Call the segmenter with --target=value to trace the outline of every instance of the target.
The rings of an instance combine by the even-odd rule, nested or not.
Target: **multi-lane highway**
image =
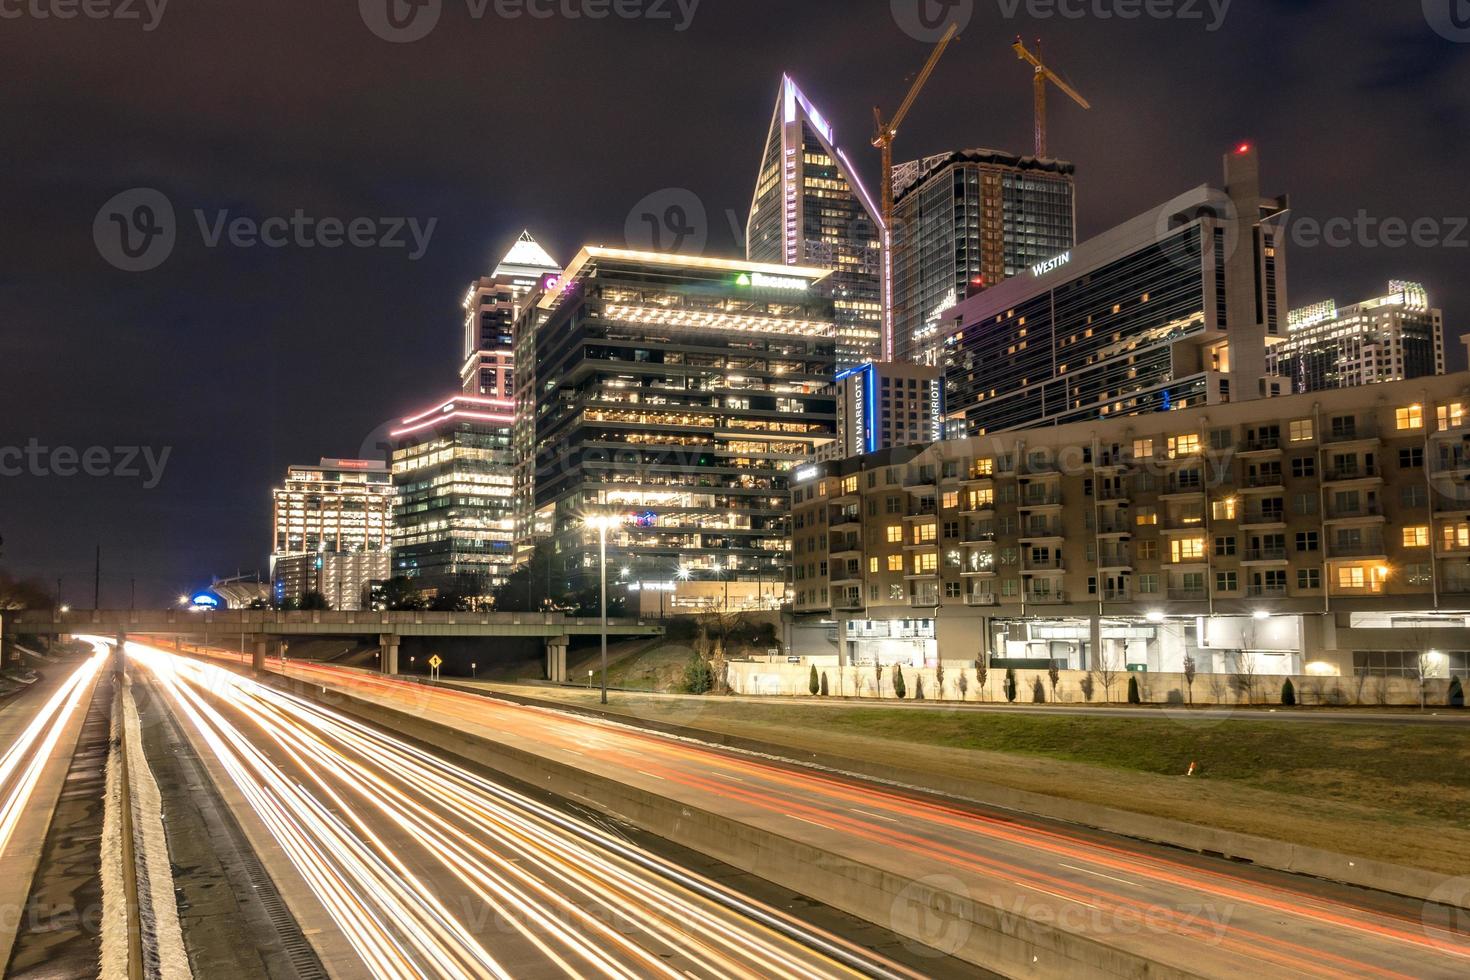
[[[1470,944],[1463,932],[1438,925],[1443,908],[1276,874],[999,813],[639,730],[634,727],[326,666],[290,664],[289,674],[388,707],[410,706],[440,721],[517,749],[530,751],[788,836],[799,836],[836,853],[861,854],[862,860],[912,877],[945,876],[960,883],[971,898],[1017,917],[1057,923],[1111,946],[1196,975],[1461,977],[1470,974]]]
[[[155,687],[217,763],[362,963],[362,974],[378,977],[696,977],[803,978],[848,976],[917,977],[920,973],[690,871],[600,828],[358,722],[215,665],[181,657],[135,642],[127,651],[142,680]]]

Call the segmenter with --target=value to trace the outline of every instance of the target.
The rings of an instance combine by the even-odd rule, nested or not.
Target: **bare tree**
[[[1060,670],[1054,661],[1048,669],[1048,675],[1052,696],[1052,702],[1058,702],[1058,686],[1060,678]]]
[[[1253,651],[1246,649],[1234,651],[1233,657],[1234,667],[1233,674],[1237,692],[1245,695],[1247,703],[1255,704],[1256,682],[1256,675],[1258,668],[1258,660]]]
[[[1189,704],[1192,706],[1193,702],[1192,689],[1197,671],[1197,667],[1195,659],[1192,655],[1187,654],[1184,659],[1183,666],[1183,673],[1187,688]]]
[[[1099,652],[1093,672],[1101,682],[1104,692],[1104,703],[1112,703],[1111,691],[1118,675],[1118,666],[1115,662],[1113,657],[1104,646]]]
[[[960,700],[967,700],[967,696],[969,684],[967,672],[962,668],[959,673],[957,681],[957,685],[960,693]]]
[[[883,665],[875,661],[874,668],[875,685],[876,691],[876,695],[880,700],[882,697],[882,678],[884,670]]]
[[[942,662],[936,661],[935,672],[935,698],[939,700],[944,700],[944,691],[945,671]]]

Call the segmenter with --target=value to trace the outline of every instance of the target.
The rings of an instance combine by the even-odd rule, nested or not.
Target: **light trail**
[[[1102,914],[1107,937],[1129,941],[1114,922],[1149,922],[1150,953],[1165,941],[1176,943],[1180,963],[1191,963],[1199,951],[1209,951],[1219,962],[1327,976],[1463,975],[1470,958],[1470,940],[1452,931],[1428,932],[1420,919],[1380,911],[1276,883],[1258,881],[1152,851],[1103,842],[1056,828],[990,815],[904,791],[654,733],[626,724],[325,666],[295,662],[287,673],[387,706],[408,702],[444,723],[524,747],[527,740],[548,757],[567,753],[569,765],[636,782],[639,773],[658,779],[660,794],[714,808],[736,807],[760,820],[806,823],[848,836],[855,851],[882,848],[949,871],[976,888],[997,883],[1029,892],[1053,918],[1073,908]],[[1120,874],[1139,883],[1118,882]]]
[[[105,645],[94,642],[94,654],[77,667],[66,681],[51,697],[0,759],[0,823],[0,857],[4,856],[7,846],[39,780],[63,733],[78,710],[107,654]]]
[[[436,866],[477,909],[493,913],[501,934],[543,959],[547,972],[574,977],[725,977],[792,980],[845,976],[914,978],[920,975],[662,859],[593,826],[337,713],[217,667],[130,642],[127,655],[150,672],[200,734],[375,976],[510,976],[506,969],[418,875],[395,841],[415,839],[427,862]],[[302,781],[294,782],[271,758],[281,759]]]

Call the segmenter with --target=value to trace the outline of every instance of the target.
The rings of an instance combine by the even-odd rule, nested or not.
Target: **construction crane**
[[[892,299],[893,277],[892,250],[892,225],[894,208],[893,167],[892,146],[901,125],[931,76],[944,52],[959,30],[959,23],[952,23],[939,41],[899,108],[890,120],[884,122],[880,107],[873,107],[876,130],[872,145],[880,151],[882,160],[882,184],[881,191],[882,221],[882,336],[884,361],[894,360],[894,315]]]
[[[1034,68],[1035,122],[1035,155],[1039,158],[1047,158],[1047,81],[1051,82],[1083,108],[1090,109],[1091,105],[1083,96],[1059,77],[1053,70],[1046,66],[1041,57],[1041,41],[1037,41],[1035,55],[1026,48],[1021,37],[1017,37],[1012,47],[1019,59],[1028,62]]]

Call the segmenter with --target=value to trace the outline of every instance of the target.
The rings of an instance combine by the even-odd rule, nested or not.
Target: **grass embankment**
[[[1214,721],[1178,716],[1115,718],[973,711],[955,712],[792,704],[776,705],[717,699],[646,698],[615,696],[613,710],[797,748],[906,767],[920,784],[924,773],[999,785],[1454,874],[1470,874],[1470,728],[1286,722],[1246,718]],[[586,694],[565,689],[534,694],[583,702]],[[1184,775],[1191,760],[1200,764],[1200,774],[1190,779]]]

